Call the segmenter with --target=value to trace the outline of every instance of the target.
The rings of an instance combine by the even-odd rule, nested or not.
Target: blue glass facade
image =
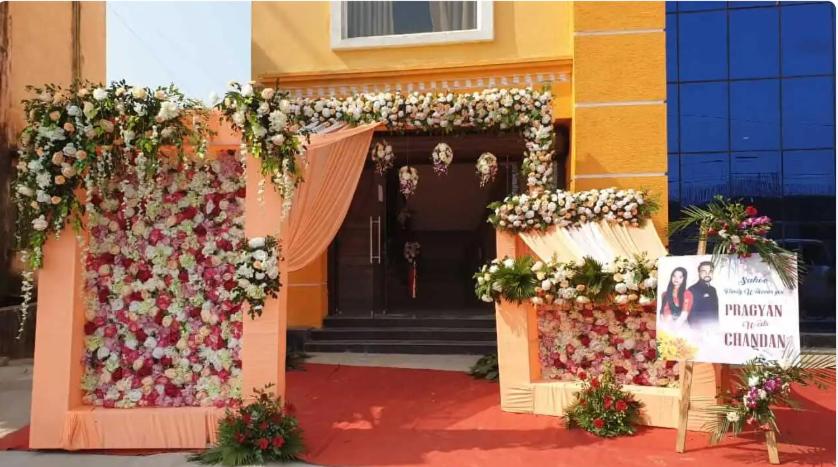
[[[668,161],[670,217],[675,220],[684,206],[705,203],[716,193],[749,201],[775,220],[774,238],[801,252],[810,272],[801,288],[801,329],[835,330],[835,180],[836,176],[835,135],[835,7],[826,2],[666,2],[668,114]],[[681,238],[673,238],[672,250],[686,255],[696,247]]]

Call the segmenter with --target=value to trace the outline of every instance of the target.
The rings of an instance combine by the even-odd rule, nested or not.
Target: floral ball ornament
[[[372,147],[370,153],[371,160],[374,161],[376,173],[382,175],[392,168],[394,160],[394,153],[391,145],[384,140],[382,140],[375,143]]]
[[[406,197],[411,196],[415,191],[418,185],[419,177],[417,169],[409,166],[404,166],[399,169],[399,176],[400,192]]]
[[[454,156],[452,148],[446,143],[438,143],[435,147],[432,153],[432,161],[435,174],[440,175],[447,174],[449,166],[453,160],[453,156]]]
[[[241,303],[245,302],[249,304],[248,314],[254,319],[262,314],[266,297],[276,297],[281,286],[279,274],[278,255],[279,248],[278,241],[272,236],[251,238],[247,244],[247,250],[242,253],[236,268],[236,286],[233,290],[233,298],[236,303]]]
[[[483,187],[494,181],[495,178],[498,171],[498,164],[496,156],[489,152],[485,152],[479,156],[476,166],[476,172],[480,179],[480,186]]]

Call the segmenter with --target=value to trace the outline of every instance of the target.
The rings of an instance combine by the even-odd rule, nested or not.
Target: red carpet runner
[[[761,434],[747,433],[737,439],[729,439],[720,446],[710,447],[704,434],[690,433],[686,453],[681,455],[674,453],[675,430],[642,428],[636,436],[603,441],[582,431],[562,429],[559,418],[505,413],[499,409],[497,384],[474,380],[466,374],[453,372],[308,364],[306,371],[288,373],[289,399],[296,407],[309,449],[306,459],[310,462],[328,465],[360,465],[517,466],[600,465],[604,466],[695,465],[767,465],[767,458]],[[819,390],[813,387],[799,388],[798,396],[802,411],[779,410],[781,463],[786,464],[835,465],[835,389]],[[28,430],[24,429],[0,440],[0,449],[22,449],[28,443]]]

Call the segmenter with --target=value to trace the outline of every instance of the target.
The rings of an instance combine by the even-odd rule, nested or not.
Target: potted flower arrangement
[[[614,378],[613,370],[607,366],[605,371],[597,378],[587,376],[585,372],[580,371],[578,376],[582,383],[582,389],[576,393],[576,399],[570,406],[565,409],[565,418],[568,428],[581,428],[597,436],[606,437],[613,437],[634,434],[634,425],[638,422],[639,412],[642,405],[639,401],[635,400],[631,394],[622,390],[621,386]]]
[[[191,456],[190,460],[203,464],[221,464],[227,466],[238,466],[297,460],[299,455],[304,449],[302,430],[294,414],[294,407],[287,403],[283,405],[280,399],[270,392],[270,384],[262,390],[255,390],[256,398],[252,403],[241,406],[235,411],[228,410],[225,417],[219,423],[217,444],[204,452]]]

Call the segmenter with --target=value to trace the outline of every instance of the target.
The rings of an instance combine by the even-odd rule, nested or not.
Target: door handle
[[[381,264],[382,255],[381,246],[381,219],[379,215],[377,218],[377,260],[378,264]]]
[[[369,218],[369,263],[373,265],[373,219],[371,215]]]

